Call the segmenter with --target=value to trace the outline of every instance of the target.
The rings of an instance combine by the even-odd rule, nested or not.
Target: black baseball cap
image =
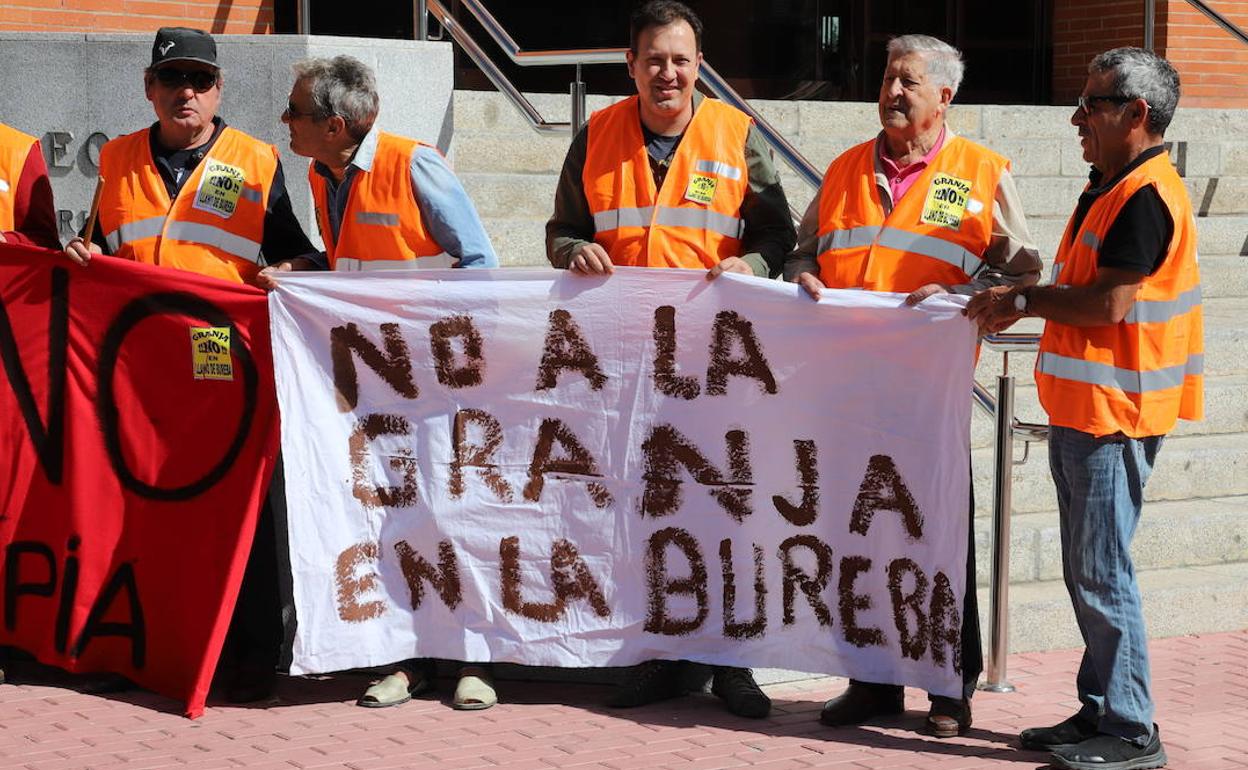
[[[217,67],[217,50],[215,41],[211,35],[201,30],[182,27],[162,27],[157,32],[153,45],[151,67],[155,67],[172,61],[193,61]]]

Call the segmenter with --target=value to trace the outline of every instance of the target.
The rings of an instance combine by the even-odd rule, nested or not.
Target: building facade
[[[889,37],[917,31],[941,37],[964,50],[969,65],[961,103],[1071,104],[1082,86],[1088,59],[1097,52],[1121,45],[1143,45],[1145,0],[838,0],[689,0],[707,22],[706,57],[744,95],[752,98],[873,101]],[[164,25],[186,25],[226,34],[264,34],[296,31],[296,0],[0,0],[0,31],[143,32]],[[1183,0],[1155,0],[1155,49],[1178,67],[1184,86],[1184,107],[1248,108],[1248,49]],[[485,3],[525,49],[624,46],[631,1],[535,0]],[[412,37],[412,4],[387,0],[311,0],[312,34],[392,38]],[[524,89],[539,91],[564,91],[568,73],[513,68],[507,72]],[[629,87],[619,69],[598,67],[585,72],[590,91],[625,92]],[[1248,28],[1248,0],[1213,0],[1214,8],[1240,27]],[[457,56],[456,86],[485,89],[485,80],[463,56]],[[476,26],[461,7],[456,14],[471,31]]]

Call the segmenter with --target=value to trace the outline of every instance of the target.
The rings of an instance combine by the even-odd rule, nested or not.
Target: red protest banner
[[[52,251],[0,245],[0,539],[0,644],[27,650],[41,661],[76,672],[116,671],[149,689],[185,702],[188,717],[201,714],[243,574],[260,505],[275,461],[278,435],[266,301],[262,292],[186,272],[97,257],[88,268],[77,267]]]

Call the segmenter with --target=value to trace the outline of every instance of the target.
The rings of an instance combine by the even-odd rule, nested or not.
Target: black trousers
[[[970,485],[968,525],[968,540],[961,631],[961,654],[963,689],[963,697],[969,699],[974,695],[984,664],[977,599],[974,521],[975,507],[973,478]],[[851,684],[861,686],[900,687],[893,685],[881,685],[851,680]]]
[[[290,599],[288,541],[286,537],[286,512],[282,464],[279,456],[267,496],[257,518],[255,534],[227,636],[222,663],[240,668],[271,671],[278,667],[286,636],[283,627],[289,627],[293,635],[293,603]]]

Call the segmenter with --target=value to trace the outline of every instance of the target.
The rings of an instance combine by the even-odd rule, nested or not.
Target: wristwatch
[[[1024,289],[1017,292],[1014,296],[1014,308],[1020,313],[1024,315],[1028,315],[1028,296],[1025,289]]]

